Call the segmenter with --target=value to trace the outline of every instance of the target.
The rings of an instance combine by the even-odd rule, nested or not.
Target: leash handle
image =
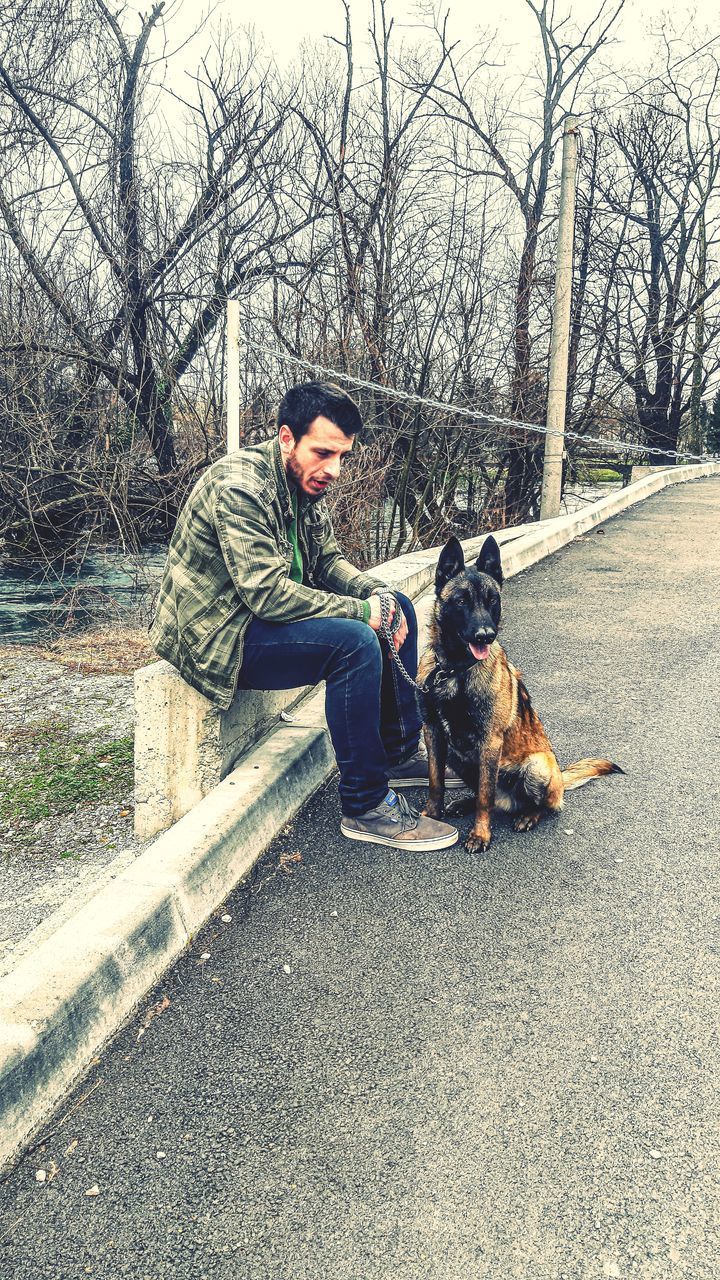
[[[380,603],[381,616],[380,627],[380,633],[387,642],[391,659],[396,665],[404,679],[418,692],[422,692],[421,688],[406,670],[395,647],[393,638],[402,625],[404,617],[401,607],[394,594],[388,591],[378,592]],[[394,606],[394,614],[391,620],[391,614]]]
[[[379,595],[381,615],[381,632],[388,641],[400,628],[404,619],[402,610],[393,593],[383,590]]]

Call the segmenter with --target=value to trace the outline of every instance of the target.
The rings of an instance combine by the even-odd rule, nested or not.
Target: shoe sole
[[[404,787],[428,786],[428,777],[406,777],[404,778],[390,778],[388,782],[388,786],[393,789],[401,789]],[[460,777],[453,779],[446,779],[445,784],[445,789],[449,790],[465,788],[467,786]]]
[[[341,823],[340,831],[343,835],[350,839],[362,842],[375,843],[394,848],[411,851],[433,851],[451,846],[458,842],[459,835],[458,831],[454,829],[446,835],[429,839],[409,841],[395,840],[388,837],[384,837],[345,828]]]

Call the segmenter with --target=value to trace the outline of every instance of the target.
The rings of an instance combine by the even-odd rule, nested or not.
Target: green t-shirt
[[[291,492],[292,516],[292,520],[289,531],[290,539],[293,550],[293,557],[290,572],[290,579],[298,583],[302,583],[304,574],[304,569],[302,555],[298,544],[297,525],[298,504],[297,491],[293,488]]]
[[[297,490],[293,488],[291,492],[292,519],[289,530],[289,534],[293,552],[290,573],[291,580],[301,584],[304,576],[304,568],[302,554],[298,543],[297,526],[298,505]],[[370,606],[367,600],[363,600],[363,607],[364,621],[368,624],[370,616]]]

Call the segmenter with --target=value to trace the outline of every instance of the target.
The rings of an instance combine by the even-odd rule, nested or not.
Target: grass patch
[[[68,730],[66,721],[55,718],[44,720],[37,720],[16,724],[4,730],[0,729],[0,738],[7,743],[11,744],[22,751],[26,751],[41,742],[55,742],[63,738],[68,741]]]
[[[622,474],[611,468],[589,468],[587,471],[587,478],[589,483],[594,484],[602,484],[617,483],[622,480]]]
[[[21,651],[23,655],[43,658],[71,668],[85,675],[102,674],[131,674],[140,667],[158,659],[152,647],[146,630],[119,627],[64,634],[49,645],[0,646],[0,658],[4,652],[16,656]]]
[[[37,759],[20,778],[9,779],[0,775],[0,822],[10,825],[18,823],[31,824],[52,816],[66,814],[100,801],[111,793],[120,794],[133,788],[133,739],[129,737],[110,741],[95,747],[82,740],[53,741],[40,748]]]

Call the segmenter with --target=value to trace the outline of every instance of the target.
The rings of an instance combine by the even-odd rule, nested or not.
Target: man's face
[[[338,478],[342,461],[353,445],[353,438],[346,436],[342,430],[328,419],[320,415],[314,419],[305,435],[296,443],[289,427],[283,424],[279,430],[280,445],[288,479],[312,501],[317,501],[325,494],[330,484]]]

